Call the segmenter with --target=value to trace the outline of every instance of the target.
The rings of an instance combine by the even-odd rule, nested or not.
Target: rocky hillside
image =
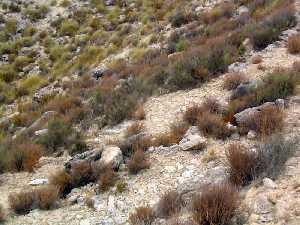
[[[300,119],[300,0],[191,0],[54,0],[50,1],[2,0],[0,6],[0,224],[103,225],[247,225],[269,224],[276,225],[300,225],[300,150],[299,145]]]

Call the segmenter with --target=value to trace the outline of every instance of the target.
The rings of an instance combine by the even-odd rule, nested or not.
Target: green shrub
[[[16,77],[17,76],[17,72],[15,71],[13,66],[11,65],[4,65],[0,66],[0,80],[9,83],[7,82],[12,82]]]
[[[22,71],[24,67],[25,67],[31,63],[32,61],[32,59],[26,56],[18,56],[15,60],[14,62],[14,66],[17,71]]]
[[[45,18],[49,10],[49,7],[46,5],[39,5],[41,6],[30,7],[25,10],[25,15],[27,15],[30,19],[32,21],[37,21],[41,19]]]
[[[43,78],[41,76],[35,75],[31,75],[20,81],[19,88],[26,91],[28,93],[32,93],[38,89],[39,88],[46,84],[47,81]]]
[[[59,31],[60,35],[65,36],[74,36],[77,32],[79,28],[79,25],[77,21],[71,20],[64,20],[61,24]]]

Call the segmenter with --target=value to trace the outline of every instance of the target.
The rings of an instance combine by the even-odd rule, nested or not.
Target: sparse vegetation
[[[155,217],[153,211],[150,207],[138,207],[140,208],[136,208],[135,213],[131,214],[129,218],[131,225],[151,225],[154,221]]]
[[[192,206],[193,217],[196,224],[203,225],[215,225],[213,224],[223,225],[230,224],[231,220],[235,214],[239,204],[239,200],[237,191],[234,187],[229,184],[215,184],[217,185],[212,184],[212,185],[202,189],[202,191],[200,195],[194,198]]]
[[[226,75],[224,81],[224,85],[223,83],[224,88],[228,90],[232,90],[236,88],[241,84],[248,81],[244,74],[236,73],[230,73]]]
[[[182,199],[182,197],[178,192],[174,191],[170,191],[166,193],[160,198],[160,199],[157,206],[157,216],[160,218],[168,218],[174,215],[179,213],[181,209],[184,205],[184,203]]]
[[[297,54],[300,53],[300,36],[298,35],[293,35],[295,36],[290,36],[288,40],[288,49],[289,53],[293,54]]]
[[[137,149],[134,153],[132,157],[128,163],[129,172],[132,174],[136,174],[140,171],[144,169],[148,169],[150,166],[150,164],[147,159],[143,150],[141,149]]]
[[[4,222],[5,220],[5,213],[3,208],[0,204],[0,223]]]

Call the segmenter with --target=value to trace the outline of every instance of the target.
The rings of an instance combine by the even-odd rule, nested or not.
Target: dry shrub
[[[137,120],[144,120],[145,118],[145,113],[143,105],[139,104],[141,105],[138,105],[135,111],[136,112],[134,112],[132,117]]]
[[[176,191],[170,191],[166,193],[160,198],[160,199],[157,206],[156,215],[160,218],[168,218],[174,215],[179,213],[184,204],[180,194]]]
[[[99,173],[97,180],[97,184],[99,185],[99,190],[102,191],[106,191],[115,184],[118,178],[118,177],[117,173],[113,170],[111,166],[107,166],[103,168],[102,168]]]
[[[72,179],[71,175],[63,170],[61,170],[51,176],[50,177],[50,181],[49,183],[57,188],[59,193],[60,197],[64,197],[68,194],[70,193],[73,188]]]
[[[46,210],[53,209],[56,205],[59,198],[59,192],[57,188],[57,187],[49,185],[49,186],[38,189],[35,191],[37,196],[37,200],[36,198],[37,203],[37,207],[42,210]]]
[[[202,18],[206,24],[207,23],[210,24],[215,22],[219,19],[223,17],[230,18],[232,15],[234,11],[234,4],[230,3],[222,3],[222,4],[218,6],[207,12],[203,13]]]
[[[76,164],[73,166],[72,167],[70,175],[71,175],[72,181],[72,185],[75,187],[80,187],[85,185],[95,180],[95,177],[93,169],[90,163],[86,162],[81,162],[77,164]]]
[[[197,124],[198,128],[200,129],[205,136],[212,136],[214,137],[223,139],[230,136],[231,135],[231,131],[227,128],[226,123],[221,115],[208,112],[205,112],[198,116],[197,120]]]
[[[201,107],[197,105],[192,105],[194,106],[189,107],[185,112],[183,117],[186,122],[192,125],[195,125],[197,121],[198,115],[202,112],[202,108]]]
[[[155,218],[152,208],[148,207],[138,207],[137,209],[136,207],[135,213],[134,213],[129,216],[129,220],[131,225],[150,225],[154,222]]]
[[[22,143],[17,143],[12,146],[13,148],[11,151],[12,158],[8,159],[10,162],[10,168],[11,170],[22,171],[27,171],[32,172],[34,168],[38,163],[40,158],[43,154],[44,150],[42,146],[35,144],[31,142],[24,142]]]
[[[128,168],[130,173],[132,174],[136,174],[140,171],[144,169],[148,169],[150,166],[150,164],[146,157],[146,156],[143,150],[139,149],[137,149],[134,153],[132,157],[128,163]]]
[[[230,73],[226,75],[224,80],[223,87],[228,90],[232,90],[235,89],[241,84],[248,81],[244,74],[238,73]]]
[[[284,123],[284,113],[276,107],[269,106],[271,107],[267,107],[263,108],[258,116],[254,118],[254,122],[255,124],[256,130],[262,137],[271,135],[273,133],[281,131],[283,127]]]
[[[213,98],[208,98],[200,105],[194,105],[187,109],[184,115],[183,114],[184,121],[191,125],[196,125],[197,123],[197,118],[202,114],[205,112],[215,113],[219,113],[221,108],[221,107],[217,99]]]
[[[181,122],[182,123],[172,125],[171,129],[169,133],[162,134],[155,138],[155,139],[152,144],[154,146],[162,146],[160,145],[166,146],[170,146],[170,145],[179,143],[179,142],[182,138],[188,129],[188,124]]]
[[[263,60],[261,56],[259,55],[255,55],[252,59],[252,63],[255,64],[260,64]]]
[[[143,123],[139,122],[135,122],[127,128],[126,133],[126,137],[129,137],[140,133],[144,130],[144,126]]]
[[[3,208],[0,204],[0,223],[4,222],[5,220],[5,213]]]
[[[34,210],[34,206],[36,199],[36,192],[32,191],[27,191],[29,192],[24,192],[16,193],[9,195],[9,200],[10,208],[17,214],[23,215],[28,214],[33,208]]]
[[[255,178],[257,166],[257,158],[255,153],[250,151],[243,146],[238,144],[231,144],[229,147],[228,151],[226,153],[227,160],[229,165],[229,178],[232,183],[236,185],[244,185],[248,184]]]
[[[213,184],[213,185],[203,188],[201,194],[195,197],[192,204],[193,217],[196,223],[200,225],[225,225],[230,224],[231,220],[235,214],[239,202],[237,190],[231,185],[227,184]]]
[[[290,36],[288,39],[288,52],[292,54],[296,54],[300,53],[300,35],[292,35],[294,36]]]
[[[45,107],[44,106],[44,111],[56,111],[62,114],[66,114],[71,108],[77,105],[80,105],[80,101],[78,99],[71,97],[58,97],[49,101]]]

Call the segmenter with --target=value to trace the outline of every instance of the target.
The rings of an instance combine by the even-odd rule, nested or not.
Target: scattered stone
[[[34,135],[38,137],[46,135],[48,133],[48,129],[41,129],[43,130],[38,130],[34,132]]]
[[[259,194],[255,200],[253,208],[255,213],[258,214],[264,214],[271,213],[272,211],[272,205],[265,194]]]
[[[263,181],[263,183],[266,188],[275,189],[277,188],[277,186],[275,182],[269,178],[264,178]]]
[[[257,137],[257,133],[255,131],[251,130],[250,130],[247,135],[247,138],[250,139],[255,139]]]
[[[35,179],[31,181],[30,180],[29,185],[34,186],[45,185],[49,183],[48,179]]]

